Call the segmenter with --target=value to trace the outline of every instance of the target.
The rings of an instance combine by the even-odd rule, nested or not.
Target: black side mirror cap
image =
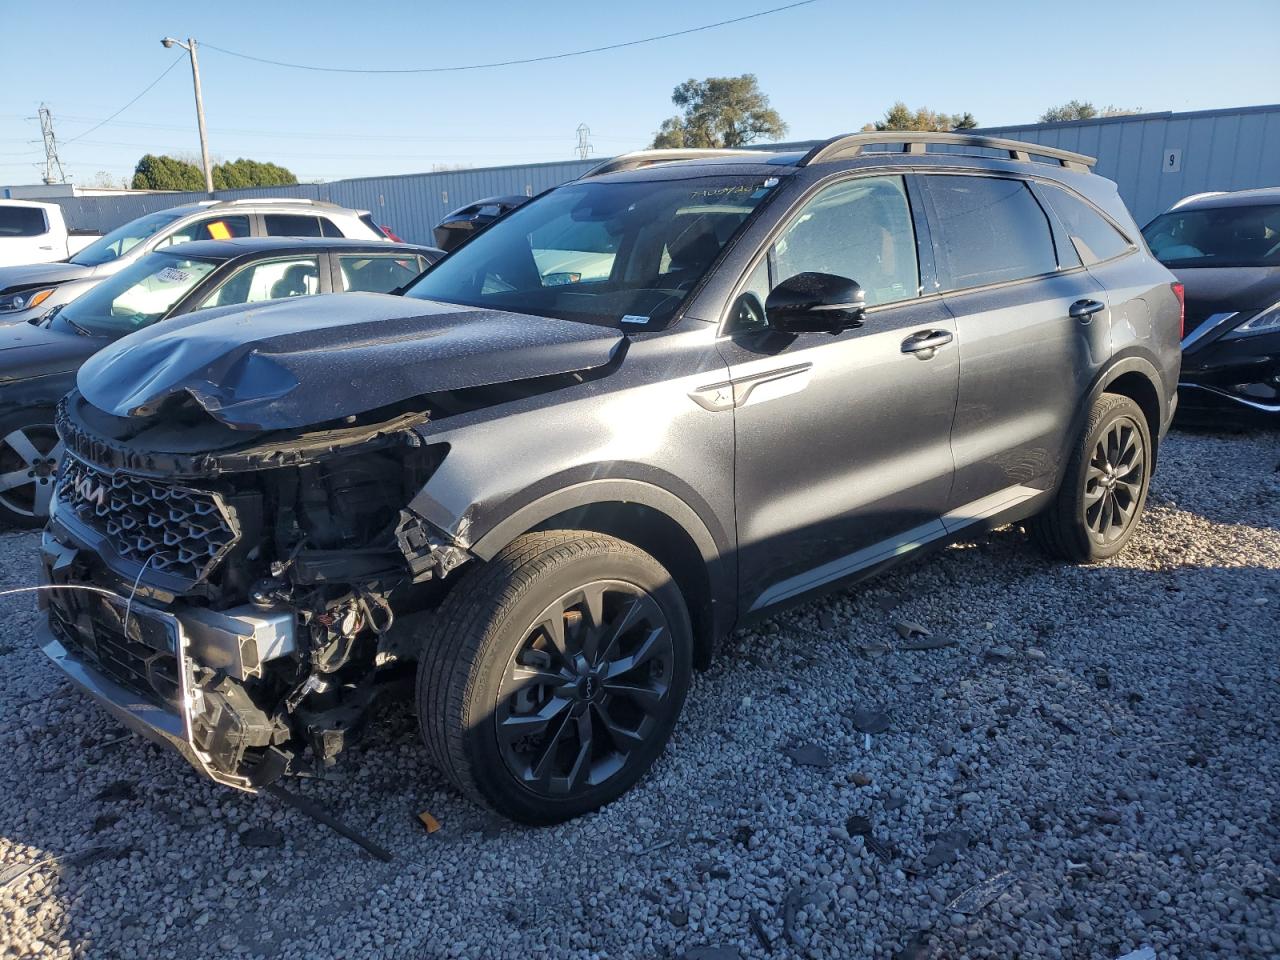
[[[770,327],[776,330],[789,333],[827,332],[834,333],[861,326],[864,321],[866,307],[865,292],[854,280],[834,275],[815,272],[802,272],[779,283],[769,294],[765,304],[765,311]]]

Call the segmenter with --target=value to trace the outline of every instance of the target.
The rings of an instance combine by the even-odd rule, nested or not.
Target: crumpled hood
[[[80,368],[77,387],[92,405],[118,416],[148,416],[168,399],[187,394],[213,417],[233,429],[264,430],[299,428],[361,413],[424,394],[586,370],[606,364],[624,337],[617,330],[555,319],[377,294],[320,295],[268,302],[258,307],[201,311],[141,329],[99,352]]]
[[[0,385],[53,374],[70,372],[105,343],[104,339],[81,336],[69,331],[53,330],[27,323],[0,329]]]
[[[15,287],[25,287],[37,284],[55,284],[88,277],[94,273],[92,267],[71,263],[58,262],[18,266],[0,267],[0,293]]]

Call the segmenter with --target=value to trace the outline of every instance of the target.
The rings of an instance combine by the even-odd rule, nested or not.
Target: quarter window
[[[801,272],[820,272],[854,280],[865,290],[867,305],[885,304],[919,296],[920,290],[916,242],[909,205],[902,177],[869,177],[846,181],[826,188],[808,201],[772,248],[774,266],[773,286]]]
[[[943,290],[955,290],[1032,277],[1057,271],[1057,261],[1049,220],[1026,183],[1015,179],[945,175],[927,177],[937,221],[934,241],[939,249]]]
[[[1090,204],[1060,188],[1046,185],[1042,188],[1049,203],[1064,226],[1079,258],[1085,266],[1118,256],[1131,248],[1129,241],[1097,212]]]
[[[201,309],[219,306],[252,303],[273,299],[311,295],[319,292],[319,277],[318,260],[314,257],[296,257],[251,264],[238,271],[201,304]]]

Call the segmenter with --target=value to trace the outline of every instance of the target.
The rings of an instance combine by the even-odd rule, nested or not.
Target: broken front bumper
[[[179,614],[155,608],[70,576],[78,551],[62,543],[46,532],[41,545],[42,583],[51,588],[41,592],[40,605],[46,619],[37,627],[37,641],[45,653],[71,680],[129,729],[177,751],[194,767],[214,781],[249,792],[284,771],[270,765],[248,772],[218,761],[213,752],[200,746],[202,741],[216,750],[225,739],[241,732],[235,711],[221,692],[203,689],[196,681],[197,664],[191,654],[194,636],[207,654],[214,640],[222,649],[234,649],[243,637],[210,627],[207,615],[195,610],[190,624]],[[197,737],[197,724],[205,733]]]

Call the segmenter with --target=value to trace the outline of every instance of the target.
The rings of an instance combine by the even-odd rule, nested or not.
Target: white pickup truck
[[[59,204],[8,199],[0,199],[0,266],[9,266],[52,262],[66,259],[92,242],[98,234],[68,230]]]

